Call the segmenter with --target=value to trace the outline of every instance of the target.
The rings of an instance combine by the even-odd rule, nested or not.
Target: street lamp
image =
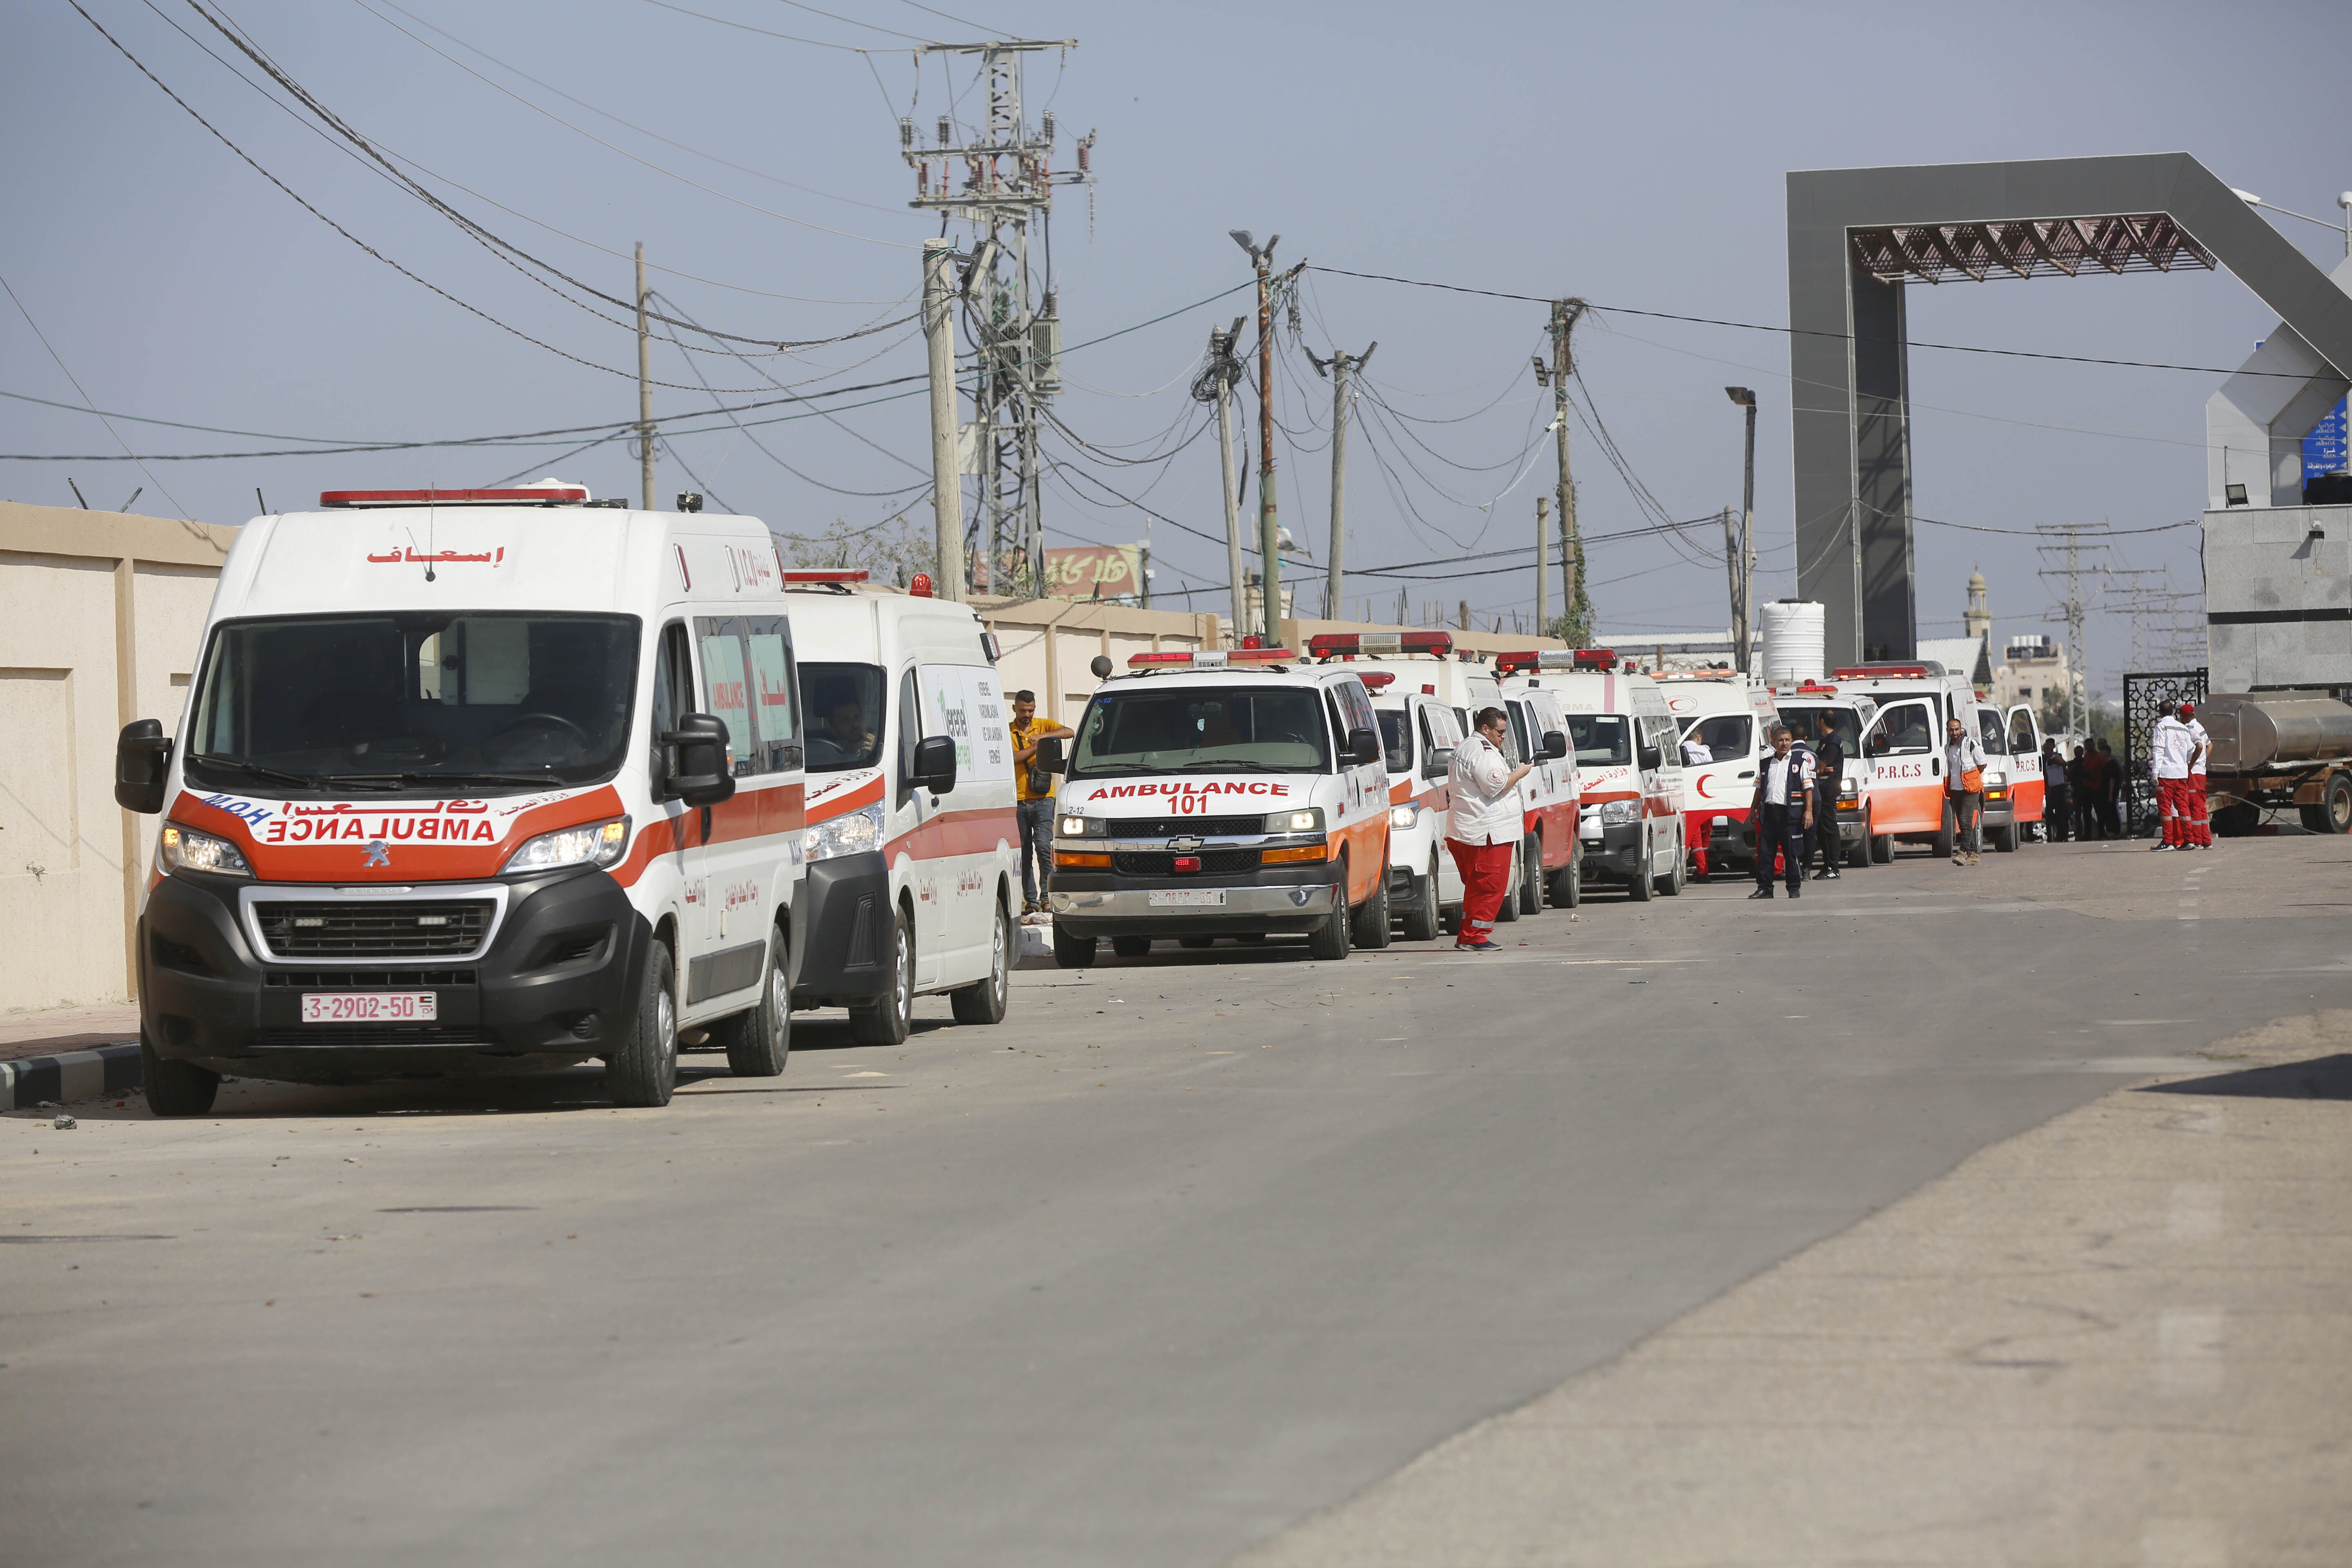
[[[1728,398],[1745,410],[1745,471],[1742,510],[1732,574],[1734,590],[1734,644],[1738,668],[1744,674],[1751,672],[1749,605],[1752,593],[1752,572],[1754,557],[1751,534],[1754,486],[1754,464],[1757,404],[1754,390],[1744,387],[1725,387]]]
[[[2232,194],[2249,205],[2275,212],[2336,231],[2346,237],[2346,255],[2352,258],[2352,191],[2341,192],[2336,199],[2339,208],[2347,214],[2347,224],[2338,224],[2296,212],[2268,203],[2258,195],[2247,191],[2232,188]]]

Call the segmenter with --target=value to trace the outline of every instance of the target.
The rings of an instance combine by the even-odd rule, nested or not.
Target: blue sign
[[[2347,458],[2347,405],[2352,404],[2352,397],[2338,402],[2302,441],[2304,479],[2306,484],[2319,476],[2346,471],[2352,464]]]

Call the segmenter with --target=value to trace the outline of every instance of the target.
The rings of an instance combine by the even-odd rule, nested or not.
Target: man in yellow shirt
[[[1034,691],[1024,689],[1013,693],[1013,721],[1009,728],[1013,747],[1024,905],[1024,914],[1044,908],[1041,893],[1052,840],[1055,784],[1051,773],[1045,774],[1045,788],[1032,789],[1032,769],[1041,741],[1074,733],[1069,728],[1052,720],[1036,717]]]

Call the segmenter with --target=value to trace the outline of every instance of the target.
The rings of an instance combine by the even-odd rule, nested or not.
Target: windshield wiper
[[[281,770],[238,759],[191,752],[186,760],[202,766],[236,771],[253,777],[267,779],[305,788],[318,788],[322,782],[319,776]]]
[[[509,784],[536,786],[556,782],[551,776],[473,771],[430,772],[408,771],[397,773],[330,775],[322,782],[337,784],[391,789],[469,784]]]

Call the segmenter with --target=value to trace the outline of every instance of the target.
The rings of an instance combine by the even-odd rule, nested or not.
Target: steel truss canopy
[[[2169,153],[2106,157],[1793,172],[1787,176],[1793,479],[1800,594],[1823,604],[1831,663],[1915,657],[1916,631],[1905,294],[1906,284],[2197,271],[2227,268],[2338,373],[2352,369],[2352,297],[2190,154]]]
[[[2012,222],[1885,226],[1853,230],[1850,235],[1855,267],[1884,283],[1900,283],[1914,279],[1935,285],[1964,279],[1980,282],[1993,279],[2093,273],[2168,272],[2185,266],[2216,269],[2216,258],[2165,213],[2032,219]]]

